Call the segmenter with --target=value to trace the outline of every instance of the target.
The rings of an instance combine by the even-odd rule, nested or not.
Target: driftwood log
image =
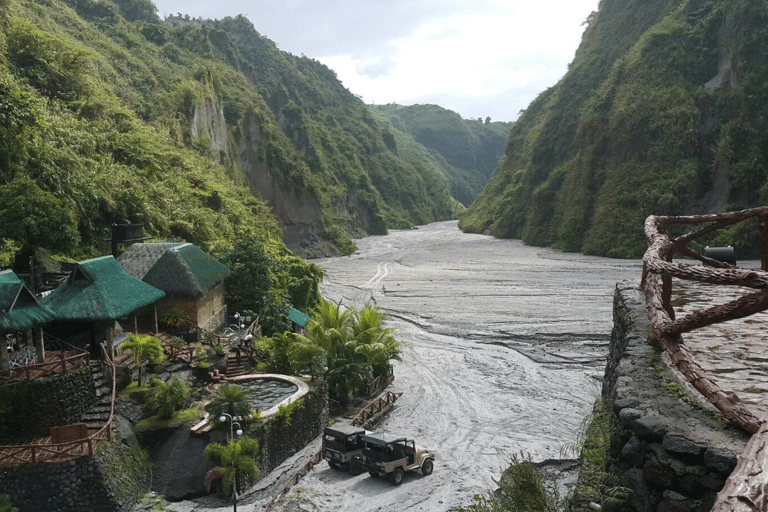
[[[648,242],[648,248],[644,256],[642,282],[648,314],[652,327],[649,342],[664,349],[676,367],[693,386],[729,420],[753,435],[738,458],[737,466],[719,494],[711,512],[768,512],[768,418],[756,416],[744,406],[733,392],[721,389],[695,360],[685,346],[681,335],[701,327],[750,315],[768,309],[768,207],[723,214],[681,217],[649,216],[645,224],[645,232]],[[687,243],[715,230],[752,218],[758,219],[762,241],[761,270],[736,268],[699,255],[687,247]],[[672,277],[721,285],[740,286],[759,290],[728,303],[694,312],[681,319],[675,319],[675,313],[671,305]],[[695,225],[710,224],[672,240],[661,228],[668,225]],[[707,267],[673,262],[674,251],[704,262]]]

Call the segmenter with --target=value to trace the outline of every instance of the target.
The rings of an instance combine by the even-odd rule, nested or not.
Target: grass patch
[[[204,416],[204,412],[201,404],[197,404],[192,407],[176,411],[169,419],[163,419],[156,415],[142,420],[137,423],[136,427],[146,429],[169,427],[173,427],[196,422],[202,420]]]

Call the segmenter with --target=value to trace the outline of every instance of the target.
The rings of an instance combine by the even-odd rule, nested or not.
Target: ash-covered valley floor
[[[371,302],[386,310],[405,345],[402,362],[395,362],[395,380],[390,389],[404,393],[379,429],[410,436],[437,453],[434,473],[426,477],[417,472],[409,473],[401,486],[395,487],[382,478],[371,478],[367,473],[354,477],[320,463],[273,507],[272,511],[297,512],[447,511],[471,503],[472,495],[489,491],[514,454],[529,453],[535,461],[559,457],[562,445],[575,442],[580,425],[599,393],[612,324],[612,300],[617,281],[640,281],[641,261],[600,258],[525,246],[519,241],[462,233],[454,220],[358,240],[359,250],[352,256],[314,260],[327,272],[322,291],[327,298],[355,308]],[[232,506],[205,500],[173,506],[182,511],[227,510]],[[261,511],[266,501],[250,491],[240,498],[239,510]],[[317,449],[320,444],[308,446],[307,453]],[[301,464],[287,465],[285,472]]]

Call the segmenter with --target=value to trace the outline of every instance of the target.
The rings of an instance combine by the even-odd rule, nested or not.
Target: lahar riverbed
[[[379,429],[411,437],[437,453],[434,474],[424,477],[418,472],[409,473],[401,486],[395,488],[385,479],[364,474],[354,477],[320,463],[272,510],[295,511],[445,511],[470,504],[473,494],[488,492],[514,454],[529,454],[536,461],[560,457],[562,445],[575,442],[582,422],[599,393],[612,326],[612,303],[615,286],[618,281],[640,281],[641,260],[615,260],[526,246],[519,241],[462,233],[454,220],[357,240],[359,250],[351,256],[314,260],[327,272],[321,289],[328,299],[353,307],[376,304],[389,314],[389,326],[397,328],[397,338],[406,342],[401,362],[394,363],[395,380],[390,389],[404,393]]]
[[[452,220],[356,241],[360,250],[350,256],[313,260],[327,272],[321,287],[325,298],[355,308],[374,303],[389,314],[388,325],[397,329],[397,338],[405,342],[401,362],[394,361],[395,381],[389,389],[404,393],[377,429],[410,437],[436,453],[434,474],[425,477],[419,472],[408,473],[400,486],[394,487],[384,478],[374,478],[365,473],[355,477],[320,463],[272,507],[271,511],[296,512],[376,512],[409,511],[442,512],[471,504],[473,494],[489,492],[514,455],[530,455],[534,461],[559,458],[563,446],[576,441],[581,424],[599,394],[612,326],[612,301],[617,281],[640,281],[641,260],[615,260],[526,246],[519,241],[462,233]],[[260,511],[280,486],[275,483],[296,471],[320,446],[319,439],[243,495],[237,510]],[[231,510],[231,505],[200,500],[172,505],[175,511]]]

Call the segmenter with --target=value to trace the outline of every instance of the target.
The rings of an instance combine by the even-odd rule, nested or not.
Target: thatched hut
[[[133,276],[165,292],[166,296],[156,307],[161,318],[185,318],[188,326],[211,331],[216,330],[226,323],[226,311],[224,279],[230,275],[230,269],[191,243],[144,243],[131,245],[117,260],[124,270]]]
[[[34,346],[38,362],[44,362],[44,350],[42,326],[54,319],[54,312],[42,304],[21,279],[11,270],[0,271],[0,372],[10,368],[10,353],[19,340],[25,339],[29,346]]]
[[[56,320],[49,329],[60,333],[56,336],[69,340],[78,346],[89,344],[95,356],[98,351],[98,344],[105,340],[111,353],[116,321],[123,319],[128,329],[137,332],[136,312],[142,308],[152,306],[165,296],[164,292],[126,273],[112,256],[104,256],[79,262],[74,270],[63,284],[43,299],[43,304],[49,307],[56,315]]]

